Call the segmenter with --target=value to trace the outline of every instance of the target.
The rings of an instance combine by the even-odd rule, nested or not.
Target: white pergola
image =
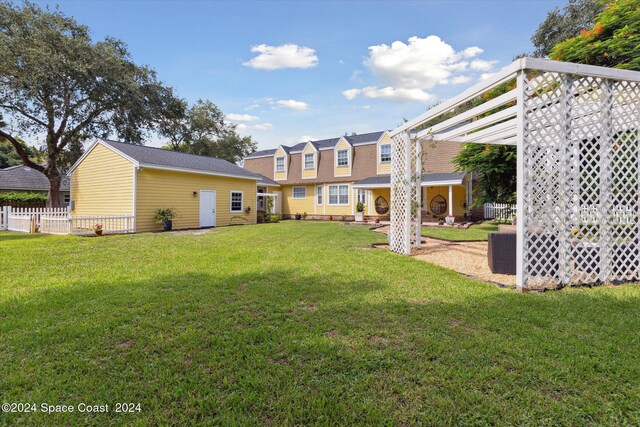
[[[450,141],[486,144],[517,145],[517,288],[522,289],[555,288],[570,285],[609,283],[638,280],[640,276],[640,72],[522,57],[497,73],[453,98],[436,106],[392,131],[391,216],[391,250],[408,255],[420,242],[419,178],[422,174],[421,142],[425,140],[443,143]],[[438,123],[439,118],[496,87],[509,82],[511,90],[481,104]]]

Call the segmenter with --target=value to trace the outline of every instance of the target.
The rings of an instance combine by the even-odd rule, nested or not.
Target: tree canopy
[[[166,116],[161,122],[159,128],[161,135],[165,136],[169,142],[167,148],[187,153],[217,157],[222,158],[234,163],[239,163],[242,158],[256,150],[256,144],[250,136],[240,137],[236,131],[236,125],[226,122],[224,115],[220,109],[210,101],[201,99],[189,108],[186,101],[181,101],[180,105],[176,104],[173,114]]]
[[[557,60],[633,70],[640,70],[640,0],[613,0],[607,4],[603,11],[595,19],[595,23],[575,36],[559,43],[554,46],[549,57]]]
[[[81,142],[91,136],[107,136],[115,133],[122,141],[141,144],[146,130],[151,129],[175,102],[173,91],[157,80],[155,72],[148,67],[136,65],[132,60],[126,45],[117,39],[109,38],[96,42],[92,41],[87,27],[55,10],[43,9],[31,2],[18,6],[8,2],[0,2],[0,113],[4,113],[6,124],[0,128],[0,138],[10,142],[24,164],[44,173],[50,181],[50,204],[55,206],[61,180],[67,168],[81,152]],[[46,160],[45,167],[33,161],[18,139],[18,135],[23,136],[29,135],[42,139]]]
[[[537,57],[548,57],[555,45],[579,34],[581,31],[591,27],[597,15],[603,10],[604,4],[604,0],[569,0],[568,4],[562,10],[557,7],[550,11],[545,19],[538,27],[531,39],[535,49],[533,55]]]

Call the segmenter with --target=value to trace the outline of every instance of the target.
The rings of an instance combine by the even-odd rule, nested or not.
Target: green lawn
[[[148,234],[94,238],[36,236],[0,233],[0,401],[66,404],[141,402],[141,412],[130,414],[0,414],[0,424],[97,425],[158,425],[202,423],[220,425],[302,425],[306,424],[375,425],[515,424],[560,425],[640,424],[640,285],[523,294],[498,288],[423,262],[369,247],[385,238],[364,228],[330,223],[289,221],[276,224],[220,228],[202,235],[178,234]]]
[[[486,222],[471,225],[468,229],[450,228],[428,227],[422,227],[422,235],[424,236],[455,241],[469,241],[488,240],[488,233],[498,231],[498,224],[492,221],[484,221]]]

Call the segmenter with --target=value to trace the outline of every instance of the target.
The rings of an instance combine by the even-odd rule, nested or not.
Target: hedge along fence
[[[46,207],[47,195],[42,193],[22,192],[8,192],[4,193],[0,192],[0,206],[11,206],[17,208],[31,208]]]

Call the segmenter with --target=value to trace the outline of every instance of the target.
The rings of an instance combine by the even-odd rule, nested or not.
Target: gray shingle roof
[[[23,165],[0,169],[0,190],[14,190],[49,191],[49,180],[43,173]],[[69,191],[70,186],[68,178],[63,178],[60,189],[62,191]]]
[[[455,172],[451,173],[440,173],[424,174],[422,177],[422,184],[427,184],[440,182],[455,181],[463,182],[462,181],[467,173],[462,172]],[[390,185],[390,176],[376,176],[374,177],[370,177],[354,183],[353,186],[378,185]]]
[[[374,142],[378,141],[381,136],[383,135],[384,131],[377,131],[364,134],[354,135],[345,137],[351,144],[356,145]],[[311,142],[318,150],[332,148],[337,144],[341,137],[312,141]],[[271,149],[269,150],[263,150],[257,151],[245,157],[246,158],[252,158],[273,155],[276,151],[276,149]],[[282,146],[287,153],[293,152],[302,151],[307,142],[303,142],[290,146]]]
[[[258,181],[258,185],[276,186],[278,187],[282,186],[280,184],[261,174],[256,173],[256,175],[261,179]]]
[[[141,164],[152,166],[160,166],[228,175],[250,178],[257,178],[256,174],[248,171],[226,160],[213,157],[188,154],[178,152],[159,148],[142,146],[115,141],[102,139],[100,140]]]

